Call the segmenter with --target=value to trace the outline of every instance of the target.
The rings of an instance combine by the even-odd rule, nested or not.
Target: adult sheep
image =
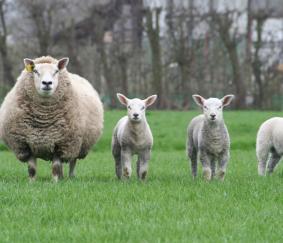
[[[103,107],[98,94],[87,80],[77,75],[71,73],[67,71],[66,67],[69,61],[68,57],[57,60],[49,56],[43,56],[34,60],[28,59],[24,59],[25,68],[19,77],[15,85],[7,95],[2,104],[0,111],[0,133],[1,137],[6,144],[16,155],[19,160],[28,163],[28,171],[30,179],[34,181],[36,174],[36,159],[40,158],[45,160],[52,161],[52,174],[55,181],[63,177],[63,162],[69,162],[69,176],[73,178],[76,160],[84,158],[88,153],[92,145],[96,143],[101,135],[103,127]]]

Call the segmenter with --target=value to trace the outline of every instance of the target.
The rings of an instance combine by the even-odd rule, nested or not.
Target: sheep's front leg
[[[230,154],[229,156],[229,151],[225,151],[222,155],[221,157],[220,155],[219,161],[218,178],[223,181],[224,181],[226,170],[227,165],[229,160]]]
[[[76,165],[76,159],[73,159],[69,161],[69,176],[70,178],[74,178],[75,176],[74,170]]]
[[[150,149],[146,149],[139,153],[138,157],[137,166],[137,174],[139,178],[139,179],[144,180],[147,174],[148,168],[148,162],[150,159],[151,154],[151,150]]]
[[[122,148],[121,155],[121,160],[123,165],[123,169],[124,175],[126,178],[130,178],[132,172],[131,165],[131,159],[132,155],[131,150],[126,148]]]
[[[35,181],[36,177],[36,160],[33,156],[29,158],[28,161],[28,170],[29,178],[31,182],[34,181]]]
[[[59,158],[58,157],[54,157],[52,163],[52,175],[55,182],[58,182],[58,180],[63,178],[63,166]]]
[[[203,176],[206,180],[210,181],[212,176],[211,165],[210,161],[211,159],[207,153],[203,150],[201,150],[200,153],[200,160],[202,164]]]

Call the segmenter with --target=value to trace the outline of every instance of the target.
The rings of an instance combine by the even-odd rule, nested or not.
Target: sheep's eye
[[[204,106],[204,109],[208,109],[208,107],[206,106]]]
[[[223,107],[221,106],[219,106],[218,109],[219,110]]]
[[[32,71],[39,76],[40,75],[38,71],[35,69]]]
[[[131,110],[131,107],[130,106],[126,107],[130,110]]]
[[[60,71],[58,70],[56,70],[54,74],[55,75]]]
[[[141,110],[144,110],[145,108],[145,106],[143,106],[142,105]]]

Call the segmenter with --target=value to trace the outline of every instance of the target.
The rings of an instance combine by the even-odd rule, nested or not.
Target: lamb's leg
[[[31,182],[34,181],[35,181],[36,177],[36,160],[33,156],[29,158],[28,161],[28,170],[29,178]]]
[[[260,176],[264,176],[265,174],[266,168],[266,164],[268,159],[269,151],[270,153],[270,148],[267,146],[265,146],[257,145],[256,152],[257,157],[258,161],[258,173]]]
[[[137,174],[139,178],[139,179],[144,180],[146,177],[148,169],[148,162],[150,159],[151,154],[151,150],[150,149],[146,149],[148,150],[145,150],[140,153],[139,154],[137,164]]]
[[[215,159],[211,159],[211,171],[212,175],[211,173],[212,180],[215,176],[216,166]]]
[[[76,165],[76,159],[73,159],[69,161],[69,176],[70,178],[74,178],[75,176],[74,170]]]
[[[202,164],[203,176],[207,181],[211,180],[211,176],[212,174],[211,169],[210,158],[206,152],[205,151],[201,151],[200,154],[200,160]]]
[[[188,155],[191,161],[191,172],[194,179],[197,175],[197,149],[195,148],[191,145],[192,146],[188,147]]]
[[[222,155],[223,156],[220,156],[219,161],[218,178],[223,181],[224,181],[226,170],[230,155],[229,156],[229,151],[225,151]]]
[[[121,179],[122,175],[122,171],[121,154],[121,149],[120,145],[116,142],[112,144],[112,154],[114,158],[115,162],[115,172],[118,179]]]
[[[58,157],[54,157],[52,163],[52,175],[55,182],[58,182],[59,179],[62,179],[63,175],[62,163],[61,162],[59,158]]]
[[[271,174],[274,170],[274,169],[279,161],[280,161],[281,157],[276,151],[272,151],[270,159],[268,163],[268,173]]]
[[[122,149],[121,154],[121,160],[123,165],[123,169],[124,175],[126,178],[130,178],[132,172],[131,165],[131,156],[132,158],[131,150],[127,149]]]

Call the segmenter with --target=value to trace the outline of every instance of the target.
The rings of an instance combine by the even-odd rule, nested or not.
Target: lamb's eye
[[[40,75],[38,71],[35,69],[32,71],[39,76]]]
[[[219,106],[218,109],[219,110],[223,107],[221,106]]]
[[[145,106],[143,106],[142,105],[141,110],[144,110],[145,108]]]
[[[60,71],[58,70],[57,69],[54,73],[54,76]]]
[[[208,107],[206,106],[204,106],[204,109],[208,109]]]
[[[131,107],[129,106],[126,107],[130,110],[131,110]]]

